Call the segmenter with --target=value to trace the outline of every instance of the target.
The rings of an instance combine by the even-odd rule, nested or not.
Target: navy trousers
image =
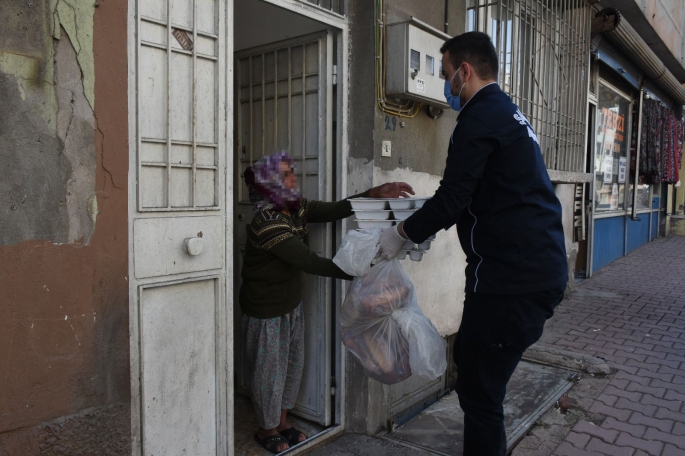
[[[464,456],[504,456],[506,451],[506,437],[504,425],[503,403],[508,382],[526,349],[541,337],[545,321],[553,315],[553,310],[562,301],[564,289],[560,288],[544,292],[520,295],[498,295],[466,292],[461,325],[456,337],[454,355],[458,375],[456,389],[461,407],[464,412]]]

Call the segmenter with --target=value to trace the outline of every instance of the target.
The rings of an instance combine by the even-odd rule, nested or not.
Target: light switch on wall
[[[383,140],[382,143],[382,149],[381,153],[382,157],[391,157],[391,141],[387,140]]]

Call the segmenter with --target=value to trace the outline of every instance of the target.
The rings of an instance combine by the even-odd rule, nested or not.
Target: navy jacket
[[[462,109],[451,137],[443,179],[435,195],[403,223],[405,234],[414,242],[419,243],[442,229],[447,229],[456,223],[461,245],[467,257],[466,278],[466,292],[498,294],[521,294],[538,292],[566,286],[568,276],[561,206],[549,178],[536,136],[530,124],[510,98],[494,83],[484,87],[471,98]]]

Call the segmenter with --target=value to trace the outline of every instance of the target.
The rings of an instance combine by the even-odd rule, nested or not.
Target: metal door
[[[129,93],[130,111],[130,259],[129,263],[133,454],[156,455],[208,455],[227,454],[229,446],[228,355],[226,288],[227,284],[226,251],[226,85],[227,7],[233,4],[217,0],[130,0]]]
[[[235,252],[237,252],[235,267],[235,302],[238,302],[240,275],[246,240],[246,228],[251,222],[253,215],[242,173],[250,165],[264,155],[283,149],[288,150],[295,161],[295,167],[303,196],[310,199],[327,200],[332,199],[332,36],[327,32],[323,32],[236,53],[236,110],[235,182],[239,182],[235,196]],[[304,279],[303,296],[305,315],[305,368],[302,384],[294,413],[324,425],[329,425],[331,421],[331,285],[331,279],[306,275]],[[248,395],[245,377],[240,323],[242,316],[238,304],[234,313],[236,389]],[[331,258],[331,226],[311,224],[309,228],[310,247],[319,255]]]

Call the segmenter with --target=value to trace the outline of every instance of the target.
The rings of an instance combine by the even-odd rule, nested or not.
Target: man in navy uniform
[[[454,356],[458,374],[456,389],[465,416],[464,456],[504,455],[506,450],[503,405],[507,384],[525,350],[541,337],[544,324],[562,299],[568,278],[561,206],[548,176],[536,135],[527,119],[497,84],[498,57],[490,39],[485,33],[469,32],[446,41],[441,49],[443,70],[451,95],[459,97],[461,109],[451,136],[443,179],[434,196],[404,222],[383,232],[380,243],[384,258],[393,258],[408,239],[419,244],[440,230],[456,224],[461,245],[467,257],[465,301],[461,325],[456,337]]]

